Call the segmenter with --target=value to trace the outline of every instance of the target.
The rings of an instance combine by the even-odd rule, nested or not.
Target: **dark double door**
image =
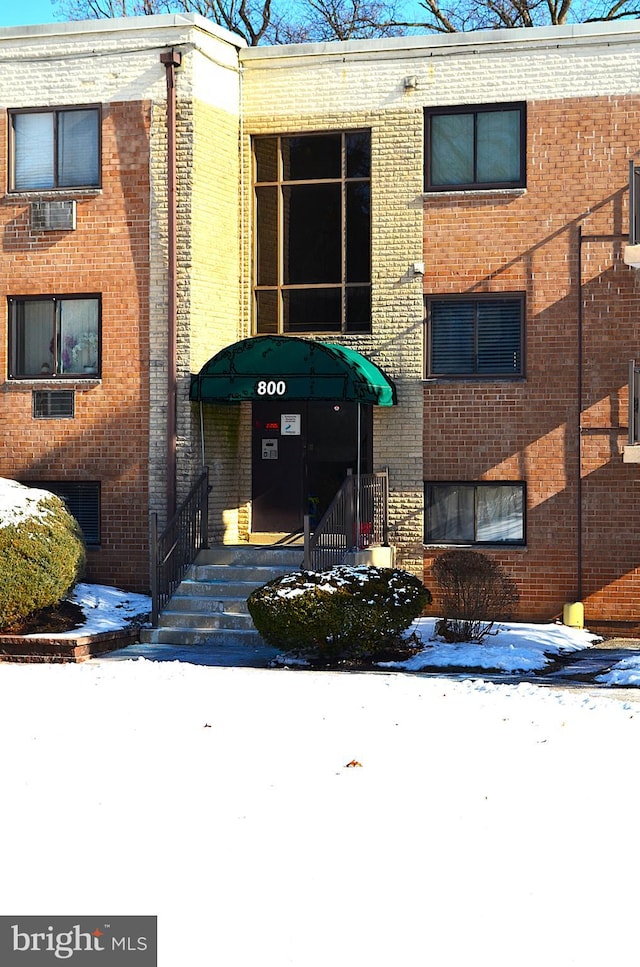
[[[257,532],[294,533],[302,530],[304,513],[310,513],[312,525],[323,515],[349,470],[357,472],[359,442],[362,474],[370,472],[372,460],[372,419],[371,406],[361,405],[359,434],[357,404],[352,402],[336,403],[321,401],[284,402],[272,400],[253,403],[252,458],[252,531]]]

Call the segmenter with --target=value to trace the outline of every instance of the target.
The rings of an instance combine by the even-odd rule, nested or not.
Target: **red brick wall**
[[[101,481],[101,548],[88,553],[87,580],[144,592],[148,587],[148,457],[149,189],[149,146],[150,106],[145,103],[126,102],[104,105],[102,120],[102,189],[88,192],[61,192],[47,197],[77,199],[77,230],[33,234],[30,228],[30,201],[42,197],[36,193],[0,196],[0,218],[4,252],[0,267],[0,314],[5,332],[0,342],[0,475],[30,480]],[[67,294],[102,293],[102,380],[91,385],[80,380],[16,383],[7,380],[7,296]],[[32,388],[75,388],[75,419],[32,419]],[[0,117],[0,166],[7,168],[7,115]],[[6,192],[6,170],[0,174],[0,190]]]
[[[436,381],[425,386],[424,480],[524,480],[527,484],[527,548],[489,550],[519,582],[522,618],[548,619],[561,613],[563,604],[582,593],[587,620],[640,621],[640,467],[621,463],[627,428],[627,360],[640,354],[640,284],[638,275],[621,261],[628,225],[627,202],[628,161],[637,150],[640,99],[619,97],[528,103],[527,191],[523,193],[428,197],[424,203],[425,293],[526,292],[526,379],[520,382]],[[429,568],[437,550],[425,548],[425,581],[430,587]],[[582,385],[578,383],[580,327],[582,331]]]

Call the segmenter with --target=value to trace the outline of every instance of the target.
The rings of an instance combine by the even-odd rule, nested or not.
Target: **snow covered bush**
[[[513,616],[519,601],[519,596],[515,582],[495,560],[479,552],[460,550],[450,550],[439,555],[432,566],[431,574],[439,589],[443,618],[435,626],[436,634],[450,642],[480,641],[490,634],[496,620],[507,620]]]
[[[339,566],[323,572],[299,571],[275,579],[252,593],[248,599],[248,608],[257,629],[266,642],[288,653],[324,662],[344,660],[370,660],[400,643],[402,634],[431,600],[431,595],[418,578],[402,570],[362,565],[358,566]]]
[[[2,578],[0,585],[0,630],[9,628],[35,612],[55,605],[64,599],[81,575],[85,560],[84,542],[77,523],[60,498],[46,491],[26,487],[12,480],[0,478],[0,571]]]

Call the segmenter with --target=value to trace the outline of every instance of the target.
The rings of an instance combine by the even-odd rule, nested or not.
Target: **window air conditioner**
[[[43,201],[31,203],[31,224],[34,231],[63,231],[76,230],[76,200],[66,200],[64,201]]]

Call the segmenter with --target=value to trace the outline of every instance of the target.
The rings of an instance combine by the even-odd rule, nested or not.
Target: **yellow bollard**
[[[566,626],[583,629],[584,627],[584,607],[582,602],[573,602],[571,603],[565,603],[563,609],[563,622]]]

